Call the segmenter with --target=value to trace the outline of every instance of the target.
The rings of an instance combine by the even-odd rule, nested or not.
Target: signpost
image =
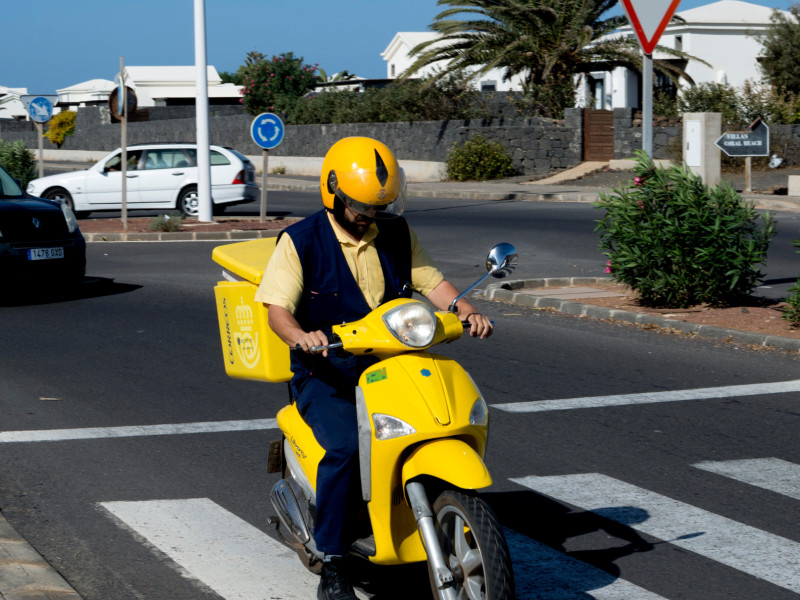
[[[263,113],[255,117],[251,125],[251,136],[255,143],[263,149],[262,185],[261,187],[260,220],[261,223],[265,222],[267,207],[268,166],[269,150],[278,146],[281,142],[284,136],[285,130],[284,124],[278,116],[272,113]]]
[[[652,130],[652,108],[653,86],[652,54],[662,34],[679,4],[681,0],[621,0],[629,21],[636,34],[642,48],[643,54],[642,83],[642,98],[643,148],[648,155],[652,156],[653,135]]]
[[[40,178],[44,176],[43,163],[43,125],[51,119],[53,115],[53,106],[54,102],[48,96],[22,96],[23,102],[27,102],[27,107],[28,113],[31,119],[35,124],[38,134],[38,142],[39,158],[38,173]]]
[[[715,145],[724,153],[732,157],[745,157],[745,192],[751,192],[752,157],[769,156],[769,127],[758,117],[745,131],[737,131],[725,132],[715,141]]]
[[[125,85],[124,59],[120,56],[120,71],[117,77],[117,88],[113,90],[109,97],[109,104],[112,114],[121,121],[121,218],[123,226],[123,231],[127,232],[128,227],[127,218],[127,119],[129,114],[136,109],[136,97],[132,90]]]

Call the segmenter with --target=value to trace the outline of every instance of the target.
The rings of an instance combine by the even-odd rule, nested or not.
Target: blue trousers
[[[361,504],[361,491],[359,466],[357,420],[355,402],[355,389],[361,372],[375,362],[375,358],[331,356],[325,359],[319,355],[311,366],[305,360],[307,369],[296,369],[292,384],[292,390],[300,413],[313,431],[316,439],[326,452],[318,467],[316,486],[316,519],[314,527],[314,538],[318,550],[327,554],[345,554],[353,540],[352,523],[357,509]]]

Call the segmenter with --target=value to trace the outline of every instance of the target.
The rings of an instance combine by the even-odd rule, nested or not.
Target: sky
[[[63,0],[39,0],[34,3],[16,1],[3,3],[3,33],[0,54],[0,86],[27,89],[29,94],[54,94],[56,90],[93,79],[115,80],[122,57],[126,66],[195,65],[194,0],[80,0],[68,3]],[[386,78],[386,63],[380,55],[399,31],[426,31],[442,8],[432,0],[211,0],[205,0],[207,63],[220,71],[236,71],[251,50],[270,56],[292,51],[310,65],[317,64],[329,74],[344,70],[365,78]],[[755,4],[787,10],[792,0],[749,0]],[[682,0],[677,12],[711,3],[711,0]]]

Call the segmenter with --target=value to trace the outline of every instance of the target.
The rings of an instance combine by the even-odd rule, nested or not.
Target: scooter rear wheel
[[[444,490],[433,503],[436,533],[446,562],[453,574],[454,580],[452,586],[459,600],[511,600],[514,596],[513,572],[507,544],[497,517],[485,501],[472,494],[454,490]],[[438,598],[438,591],[431,574],[431,584],[434,594]]]

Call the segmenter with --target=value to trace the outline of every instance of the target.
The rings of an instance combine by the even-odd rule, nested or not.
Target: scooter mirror
[[[516,267],[518,259],[517,249],[509,243],[500,243],[492,248],[487,256],[486,263],[487,270],[493,277],[502,278],[511,274]]]

